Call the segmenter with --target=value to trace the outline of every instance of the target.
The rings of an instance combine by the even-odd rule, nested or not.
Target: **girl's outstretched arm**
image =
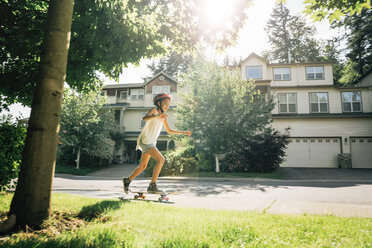
[[[168,134],[178,134],[183,135],[181,134],[191,136],[191,131],[177,131],[173,130],[170,128],[166,118],[165,118],[163,122],[165,128]]]

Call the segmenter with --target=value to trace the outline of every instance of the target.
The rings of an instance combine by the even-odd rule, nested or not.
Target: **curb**
[[[158,180],[174,180],[183,181],[181,180],[188,181],[218,181],[225,182],[229,181],[244,182],[294,182],[361,182],[372,183],[372,179],[370,180],[347,179],[305,179],[301,180],[285,179],[277,179],[255,178],[217,178],[203,177],[159,177]]]
[[[372,179],[330,179],[286,179],[252,178],[229,178],[207,177],[170,177],[165,176],[157,178],[160,180],[189,181],[207,181],[230,182],[270,182],[293,183],[298,183],[303,182],[301,183],[320,182],[324,183],[327,182],[339,182],[362,183],[372,183]],[[122,180],[122,177],[110,177],[88,176],[89,175],[83,176],[77,175],[63,174],[55,174],[55,177],[68,178],[76,178],[90,180]],[[139,177],[135,180],[150,180],[152,177]]]

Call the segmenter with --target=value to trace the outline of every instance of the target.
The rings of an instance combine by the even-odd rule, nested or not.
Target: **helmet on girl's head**
[[[164,112],[159,103],[162,102],[160,101],[164,99],[168,99],[172,100],[172,97],[170,95],[163,93],[159,93],[161,94],[158,94],[154,97],[153,102],[156,107],[161,110],[162,113],[164,113]]]
[[[157,103],[164,99],[168,99],[172,100],[172,96],[164,93],[159,93],[161,94],[157,94],[154,98],[153,101],[155,106],[156,105],[157,107]]]

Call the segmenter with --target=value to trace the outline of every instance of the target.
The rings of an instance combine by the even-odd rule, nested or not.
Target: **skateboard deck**
[[[168,195],[176,194],[178,192],[164,192],[152,193],[145,191],[130,191],[132,190],[128,191],[137,195],[134,195],[134,199],[137,200],[142,200],[146,199],[146,195],[159,195],[160,197],[158,199],[159,202],[169,202],[169,198]]]

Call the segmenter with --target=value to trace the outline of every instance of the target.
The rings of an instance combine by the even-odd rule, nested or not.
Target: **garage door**
[[[340,138],[290,138],[290,142],[286,151],[287,156],[281,166],[286,167],[311,167],[334,168],[338,168],[338,155],[341,151],[341,147]]]
[[[352,168],[372,168],[372,137],[363,137],[361,138],[351,138],[351,144],[352,164]]]

